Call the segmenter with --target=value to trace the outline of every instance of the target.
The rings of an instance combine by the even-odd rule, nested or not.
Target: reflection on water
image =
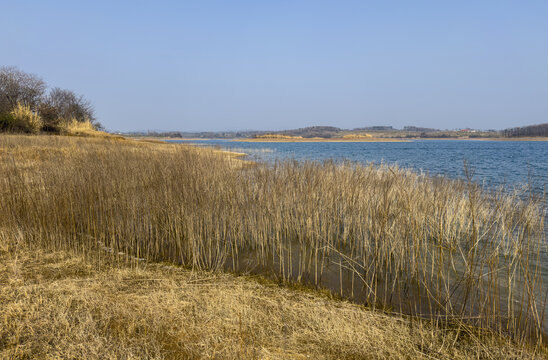
[[[512,264],[512,257],[501,252],[495,262],[497,269],[484,263],[478,268],[470,270],[465,258],[456,253],[436,249],[435,244],[430,244],[432,250],[428,252],[415,272],[408,268],[409,273],[399,271],[389,262],[379,267],[374,256],[357,256],[346,249],[313,249],[305,243],[287,239],[284,246],[265,259],[259,257],[256,249],[241,251],[233,258],[229,256],[225,264],[225,270],[260,275],[330,290],[342,297],[370,307],[427,318],[435,318],[441,321],[451,321],[452,317],[467,319],[471,323],[481,327],[490,326],[495,327],[506,324],[507,328],[515,328],[520,321],[525,325],[539,316],[543,323],[544,334],[548,334],[548,314],[531,314],[527,308],[529,301],[542,302],[546,286],[534,287],[539,291],[532,296],[525,289],[531,284],[525,280],[528,276],[546,280],[548,275],[545,270],[534,269],[540,255],[531,249],[530,257],[537,259],[531,261],[531,274],[525,274],[523,268],[516,264]],[[496,271],[515,271],[510,285],[506,273],[497,275]],[[490,241],[484,244],[483,248],[493,247]],[[486,251],[499,251],[492,248]],[[529,333],[533,338],[537,334]]]

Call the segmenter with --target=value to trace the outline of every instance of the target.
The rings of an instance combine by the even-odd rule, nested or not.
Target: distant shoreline
[[[535,141],[539,142],[548,141],[548,137],[518,137],[514,138],[494,137],[485,137],[481,138],[413,138],[410,140],[443,140],[466,141]]]
[[[257,138],[180,138],[158,137],[148,137],[146,136],[138,137],[124,136],[133,139],[159,140],[162,141],[170,140],[175,141],[203,141],[222,140],[238,142],[255,142],[274,143],[278,142],[282,143],[297,142],[379,142],[408,142],[418,140],[438,141],[442,140],[459,141],[528,141],[543,142],[548,141],[548,137],[524,137],[508,138],[498,137],[464,138],[390,138],[354,138],[350,139],[334,138],[313,138],[291,139],[279,139]]]
[[[244,139],[233,139],[230,141],[247,142],[254,142],[277,143],[283,143],[306,142],[368,142],[409,142],[409,139],[380,138],[352,138],[348,139],[338,138],[307,138],[287,139],[265,138],[248,138]]]

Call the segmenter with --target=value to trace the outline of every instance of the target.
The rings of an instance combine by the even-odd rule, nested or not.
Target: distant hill
[[[533,125],[528,126],[511,128],[503,130],[502,133],[504,137],[548,137],[548,122],[543,124]]]
[[[429,128],[420,127],[412,126],[404,126],[403,130],[405,131],[414,132],[421,132],[421,133],[441,131],[439,129]]]
[[[348,130],[330,126],[313,126],[304,128],[276,131],[246,131],[194,132],[172,131],[142,131],[122,133],[123,135],[134,136],[160,137],[175,138],[213,138],[220,139],[243,138],[248,138],[261,137],[266,135],[270,136],[274,135],[283,136],[309,138],[319,137],[324,138],[329,138],[339,136],[344,132],[348,132]]]
[[[336,138],[362,138],[370,136],[380,138],[403,139],[428,138],[483,138],[529,136],[548,136],[548,124],[542,124],[518,128],[508,129],[503,131],[466,129],[454,130],[443,130],[414,126],[406,126],[402,129],[398,129],[391,126],[380,125],[347,129],[331,126],[315,126],[284,130],[264,131],[247,130],[243,131],[222,131],[196,132],[174,131],[144,131],[121,133],[123,135],[139,137],[180,138],[211,139],[242,139],[263,138],[280,139],[293,137],[306,139],[315,138],[331,139]]]
[[[392,131],[397,130],[390,126],[370,126],[368,127],[356,128],[353,130],[358,131]]]
[[[314,137],[329,138],[333,137],[339,134],[343,130],[337,127],[327,126],[311,126],[313,127],[308,127],[290,130],[280,131],[271,133],[276,134],[290,136],[300,136],[304,138],[312,138]]]

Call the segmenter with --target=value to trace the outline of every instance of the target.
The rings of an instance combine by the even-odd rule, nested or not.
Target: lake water
[[[446,175],[453,178],[464,177],[464,161],[468,162],[474,170],[474,180],[490,187],[502,185],[532,184],[535,191],[542,192],[548,184],[548,142],[522,141],[415,140],[408,142],[386,142],[382,143],[366,142],[333,142],[289,143],[243,142],[223,140],[190,141],[195,144],[219,146],[224,149],[246,153],[252,160],[265,161],[272,161],[279,159],[312,160],[319,161],[330,159],[355,161],[363,163],[382,163],[393,164],[437,175]]]

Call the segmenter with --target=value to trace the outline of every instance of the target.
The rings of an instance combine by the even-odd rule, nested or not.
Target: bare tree
[[[45,96],[47,87],[45,82],[36,75],[23,72],[16,67],[11,67],[5,66],[0,68],[0,128],[9,128],[11,123],[14,121],[12,111],[20,105],[26,107],[35,115],[39,116],[43,126],[42,130],[47,131],[58,131],[60,123],[75,120],[80,122],[89,121],[98,129],[102,127],[96,120],[92,104],[82,96],[77,94],[72,91],[58,88],[54,88]]]
[[[524,127],[518,127],[506,129],[502,132],[505,137],[522,137],[526,136],[535,137],[548,137],[548,122],[543,124],[526,126]]]
[[[81,122],[88,121],[95,123],[95,119],[94,110],[92,104],[82,96],[76,94],[72,91],[58,88],[53,88],[43,102],[40,108],[40,112],[45,121],[50,123],[61,120],[66,120],[66,121],[74,119]]]
[[[18,103],[30,107],[33,111],[38,107],[46,89],[46,84],[42,79],[35,75],[26,73],[15,67],[4,67],[0,67],[0,113],[10,112]]]

